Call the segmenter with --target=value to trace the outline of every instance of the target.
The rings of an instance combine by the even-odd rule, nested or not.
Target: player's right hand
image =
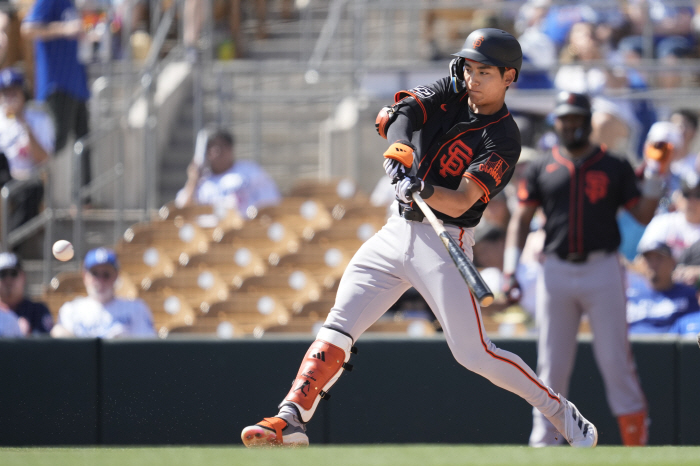
[[[502,290],[505,296],[506,300],[508,304],[515,304],[519,302],[522,296],[522,293],[519,282],[516,279],[514,274],[504,274],[504,279],[503,286]]]

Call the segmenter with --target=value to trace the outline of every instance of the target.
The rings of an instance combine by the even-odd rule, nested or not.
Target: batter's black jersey
[[[466,92],[457,94],[452,91],[449,78],[444,78],[432,84],[397,93],[394,100],[401,101],[401,112],[411,118],[414,131],[412,142],[416,147],[416,152],[419,162],[417,176],[434,185],[456,190],[464,176],[481,186],[485,194],[468,210],[461,217],[455,218],[433,209],[437,217],[447,223],[464,227],[473,227],[477,225],[489,200],[501,191],[511,178],[521,150],[520,135],[518,128],[505,104],[498,112],[492,115],[482,115],[473,113],[467,104],[468,96]]]
[[[555,146],[549,155],[531,164],[518,187],[519,201],[542,206],[546,219],[544,228],[546,233],[544,252],[555,252],[561,258],[581,256],[593,251],[615,251],[619,247],[621,239],[615,215],[621,206],[630,208],[639,200],[640,194],[633,169],[628,161],[608,154],[604,149],[597,146],[590,156],[575,161],[560,154]]]

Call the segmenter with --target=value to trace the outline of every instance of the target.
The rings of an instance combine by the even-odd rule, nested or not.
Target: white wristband
[[[655,199],[661,198],[664,194],[665,182],[661,175],[657,174],[645,173],[644,180],[643,180],[641,192],[643,197]]]
[[[522,249],[515,246],[507,247],[504,252],[503,271],[504,274],[514,274],[517,269],[518,264],[522,253]]]

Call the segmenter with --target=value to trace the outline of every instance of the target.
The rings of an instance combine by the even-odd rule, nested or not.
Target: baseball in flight
[[[61,261],[67,261],[73,258],[74,254],[74,250],[73,246],[69,241],[65,240],[57,240],[52,247],[52,251],[55,258]]]

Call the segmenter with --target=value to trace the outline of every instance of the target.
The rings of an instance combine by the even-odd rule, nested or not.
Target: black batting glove
[[[516,304],[521,300],[522,294],[521,287],[514,274],[504,274],[504,281],[502,290],[505,296],[506,300],[508,304]]]
[[[415,176],[409,176],[401,179],[396,183],[395,190],[397,199],[405,203],[410,203],[413,201],[411,193],[418,192],[424,200],[428,198],[434,193],[434,187]]]

